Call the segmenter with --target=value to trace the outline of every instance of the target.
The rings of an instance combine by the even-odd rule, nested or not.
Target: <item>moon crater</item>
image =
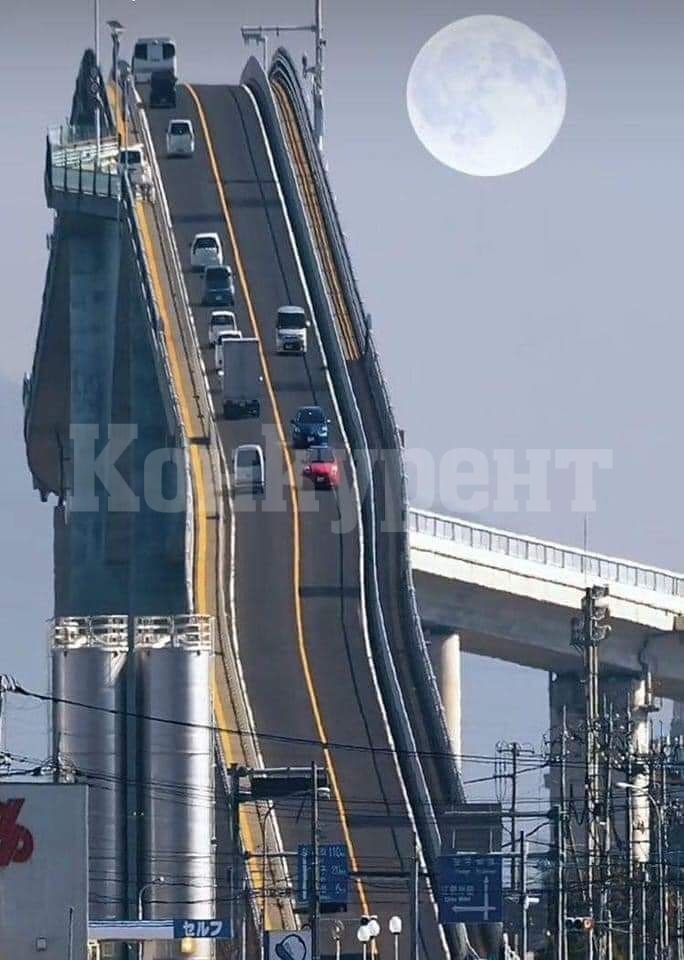
[[[515,172],[533,163],[547,150],[559,131],[565,114],[566,86],[562,68],[553,50],[545,40],[524,24],[506,17],[483,15],[461,19],[445,27],[428,40],[414,59],[407,83],[407,107],[411,122],[418,137],[433,156],[453,169],[475,176],[494,176]]]

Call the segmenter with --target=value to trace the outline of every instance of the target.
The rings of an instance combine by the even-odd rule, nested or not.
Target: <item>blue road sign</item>
[[[503,918],[502,856],[494,854],[456,854],[440,856],[438,907],[440,923],[502,922]]]
[[[348,866],[346,845],[342,844],[321,844],[318,849],[319,853],[318,871],[319,877],[319,901],[322,907],[328,905],[346,908],[348,897]],[[300,845],[298,849],[298,883],[299,897],[302,902],[307,902],[309,898],[310,862],[312,849],[310,845]]]
[[[174,939],[192,938],[197,939],[232,939],[231,923],[230,919],[210,919],[206,920],[192,919],[174,919],[173,923],[174,933]]]

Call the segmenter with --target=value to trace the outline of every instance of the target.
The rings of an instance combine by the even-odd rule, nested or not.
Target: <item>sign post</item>
[[[503,921],[503,883],[502,879],[503,861],[501,855],[491,854],[452,854],[440,856],[438,906],[440,923],[498,923]]]

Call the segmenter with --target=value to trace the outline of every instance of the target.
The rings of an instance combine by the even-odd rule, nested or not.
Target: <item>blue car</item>
[[[292,429],[292,448],[307,448],[314,445],[319,446],[327,446],[328,438],[328,421],[322,409],[318,406],[306,406],[299,409],[295,418],[291,421]]]
[[[202,299],[202,304],[208,306],[234,306],[235,300],[235,286],[233,274],[231,268],[225,265],[210,265],[205,268],[204,275],[204,287]]]

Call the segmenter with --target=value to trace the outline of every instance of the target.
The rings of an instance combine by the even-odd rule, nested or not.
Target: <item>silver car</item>
[[[193,156],[195,149],[195,137],[192,122],[187,119],[172,119],[168,125],[166,135],[166,148],[168,157],[189,157]]]

